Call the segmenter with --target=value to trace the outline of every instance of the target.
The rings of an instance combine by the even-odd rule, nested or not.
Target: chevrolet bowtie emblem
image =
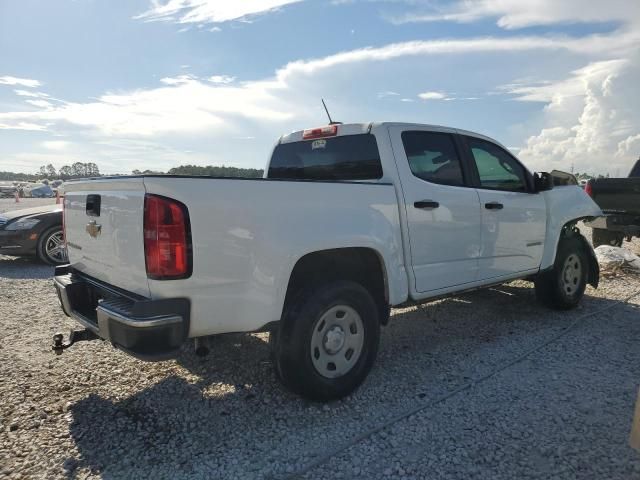
[[[101,225],[97,224],[95,220],[93,220],[88,223],[86,227],[86,231],[91,237],[96,238],[100,235],[101,231]]]

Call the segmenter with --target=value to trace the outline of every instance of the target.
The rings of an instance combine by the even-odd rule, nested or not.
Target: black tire
[[[577,306],[583,296],[587,285],[589,266],[589,259],[584,249],[583,241],[575,235],[561,239],[556,256],[553,269],[537,276],[534,282],[536,295],[539,302],[554,309],[565,310],[571,309]]]
[[[593,228],[592,231],[592,241],[594,248],[603,245],[608,245],[612,246],[621,247],[624,239],[624,235],[616,232],[612,232],[605,229]]]
[[[379,309],[368,290],[359,284],[351,281],[336,281],[318,286],[303,289],[290,302],[276,332],[271,334],[272,357],[276,374],[285,385],[295,392],[311,400],[324,402],[341,398],[353,392],[367,376],[372,367],[377,355],[380,332]],[[323,319],[335,312],[336,323],[341,318],[359,318],[363,337],[362,344],[357,348],[359,355],[353,360],[348,355],[348,344],[346,339],[351,334],[358,336],[354,323],[350,324],[351,333],[345,333],[338,351],[331,353],[328,349],[328,335],[341,327],[328,324],[332,321]],[[323,375],[316,365],[326,359],[331,359],[333,354],[336,358],[341,355],[354,363],[345,373],[332,379]],[[312,341],[325,329],[322,344],[325,349],[322,353],[323,357],[319,357],[318,347],[312,348]],[[330,370],[333,361],[328,361],[326,368]],[[341,308],[346,309],[347,313],[343,312],[340,318]],[[336,362],[332,366],[336,371]]]
[[[36,250],[37,257],[43,262],[52,265],[60,265],[68,263],[66,253],[61,256],[52,256],[49,252],[47,246],[54,237],[59,237],[62,233],[62,225],[57,225],[52,227],[51,227],[43,232],[38,239]]]

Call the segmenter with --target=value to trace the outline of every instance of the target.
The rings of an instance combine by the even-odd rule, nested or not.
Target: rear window
[[[281,144],[276,147],[272,156],[267,178],[282,179],[337,180],[367,180],[378,179],[382,177],[382,169],[378,147],[374,135],[370,134],[351,135]]]

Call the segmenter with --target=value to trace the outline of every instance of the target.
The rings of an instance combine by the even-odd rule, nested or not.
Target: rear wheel
[[[592,241],[594,248],[603,245],[608,245],[612,246],[621,247],[624,239],[624,235],[620,233],[614,232],[605,229],[594,228],[592,231]]]
[[[576,236],[562,238],[559,245],[553,269],[537,276],[535,283],[536,298],[542,303],[555,309],[570,309],[576,307],[585,292],[588,277],[589,265],[589,260],[585,252],[582,241]]]
[[[58,225],[48,229],[39,236],[37,247],[37,255],[40,260],[51,265],[60,265],[68,262],[67,254],[64,242],[62,226]]]
[[[285,385],[307,398],[318,401],[327,401],[341,398],[355,390],[367,376],[375,360],[378,348],[380,327],[379,310],[370,293],[358,283],[347,281],[336,281],[314,288],[304,289],[291,301],[276,333],[272,334],[271,347],[276,372]]]

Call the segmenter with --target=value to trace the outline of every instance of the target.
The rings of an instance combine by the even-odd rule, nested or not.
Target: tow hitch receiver
[[[94,340],[99,338],[95,333],[87,329],[77,331],[71,330],[69,336],[68,342],[64,343],[64,335],[61,333],[57,333],[53,335],[53,340],[52,349],[56,355],[60,355],[63,351],[71,346],[75,343],[81,341],[89,341]]]

